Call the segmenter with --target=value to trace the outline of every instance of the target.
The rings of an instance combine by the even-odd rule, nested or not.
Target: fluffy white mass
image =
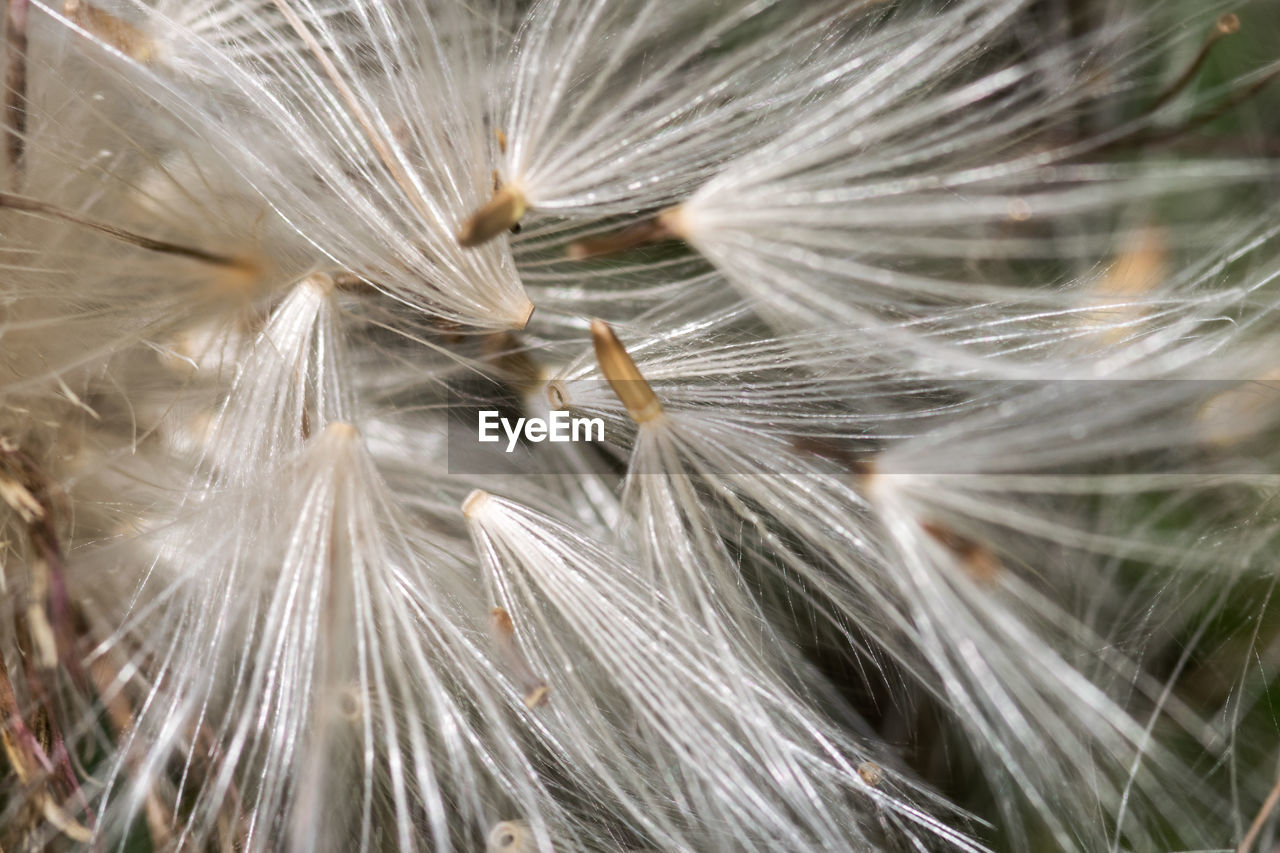
[[[1276,137],[1274,11],[1170,0],[689,0],[9,0],[5,13],[0,236],[0,850],[932,851],[1269,849],[1277,836],[1275,603],[1278,248]],[[513,425],[591,419],[605,430],[565,441],[476,436],[487,416]]]

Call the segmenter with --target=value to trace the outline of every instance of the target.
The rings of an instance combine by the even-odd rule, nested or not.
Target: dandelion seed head
[[[0,846],[400,850],[1217,849],[1262,838],[1272,766],[1274,434],[1275,162],[1264,151],[1271,64],[1244,67],[1261,12],[1105,0],[1079,16],[1026,0],[943,3],[560,0],[463,4],[295,0],[53,4],[9,4],[0,208],[0,524],[0,698],[11,774],[0,800]],[[566,412],[604,423],[603,438],[543,442],[531,427]],[[498,415],[505,440],[477,441],[477,411]]]

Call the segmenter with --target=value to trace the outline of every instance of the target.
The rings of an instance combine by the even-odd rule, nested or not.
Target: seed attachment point
[[[655,218],[657,225],[664,230],[669,237],[687,240],[690,232],[686,211],[682,204],[662,210]]]
[[[355,441],[359,436],[358,430],[352,425],[344,422],[336,421],[326,425],[324,433],[335,440],[346,441]]]
[[[507,185],[496,190],[490,200],[471,215],[462,226],[457,236],[457,242],[461,247],[470,248],[481,245],[517,225],[527,210],[527,203],[522,193],[511,185]]]
[[[489,834],[486,844],[485,853],[524,853],[533,842],[527,823],[523,821],[503,821],[494,825]]]
[[[513,318],[513,328],[518,329],[522,329],[526,328],[535,310],[535,307],[532,301],[526,299],[525,303],[516,313]]]
[[[610,326],[603,320],[593,319],[590,326],[597,360],[603,374],[633,420],[642,425],[654,420],[663,414],[663,406]]]
[[[462,504],[461,509],[463,514],[468,520],[475,519],[488,503],[491,497],[490,493],[479,489],[475,489],[466,498]]]

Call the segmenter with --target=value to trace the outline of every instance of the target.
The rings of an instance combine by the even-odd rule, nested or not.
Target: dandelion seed
[[[567,247],[567,257],[573,260],[584,260],[589,258],[612,255],[644,245],[678,237],[661,215],[649,221],[637,223],[614,234],[575,241]]]
[[[733,2],[715,7],[682,7],[677,14],[661,3],[628,4],[609,0],[561,0],[536,6],[517,43],[500,119],[508,141],[503,170],[505,178],[521,187],[529,209],[564,214],[604,216],[667,206],[716,169],[716,163],[774,133],[776,124],[761,120],[765,115],[784,122],[792,106],[823,91],[858,61],[845,50],[816,54],[807,45],[834,42],[833,33],[852,30],[876,14],[875,3],[819,3],[797,12],[774,3]],[[735,50],[722,50],[724,43],[738,43]]]
[[[662,405],[611,328],[599,319],[591,321],[591,331],[596,354],[601,371],[626,408],[629,415],[638,424],[643,425],[661,417],[663,413]]]
[[[739,155],[663,217],[664,225],[712,263],[778,329],[859,327],[900,347],[915,337],[897,324],[903,316],[921,318],[911,325],[930,329],[929,338],[914,338],[922,356],[974,370],[992,370],[994,359],[972,357],[1019,335],[1020,315],[1034,327],[1070,319],[1076,309],[1058,288],[1027,288],[1025,280],[997,278],[1010,259],[1037,255],[1036,239],[1009,228],[1009,220],[1045,223],[1110,208],[1114,191],[1128,198],[1165,196],[1188,186],[1157,168],[1128,174],[1109,165],[1094,169],[1077,162],[1091,151],[1090,141],[1039,149],[1008,146],[1009,132],[1043,108],[1054,112],[1064,103],[1088,104],[1097,94],[1087,78],[1042,91],[1033,64],[1011,64],[974,79],[948,67],[985,39],[997,39],[1011,10],[994,4],[982,10],[955,8],[956,29],[939,23],[930,35],[850,80],[840,90],[797,113],[783,134]],[[956,80],[912,94],[912,74]],[[948,162],[959,151],[984,151],[984,165]],[[1029,358],[1038,351],[1009,346],[1013,359]],[[1060,47],[1064,60],[1085,43]],[[1223,174],[1216,185],[1248,178]],[[1027,103],[1037,91],[1046,99],[1036,107]],[[1034,221],[1017,214],[1034,208]],[[941,119],[954,113],[955,125]]]
[[[526,203],[519,190],[513,186],[507,185],[495,190],[493,198],[470,217],[463,225],[457,236],[457,242],[461,247],[472,248],[488,241],[517,225],[525,213]]]
[[[599,717],[597,695],[611,695],[610,707],[624,707],[635,719],[640,736],[630,736],[625,751],[610,745],[625,735],[613,729],[608,740],[569,738],[566,757],[602,744],[609,761],[639,761],[636,767],[620,766],[612,784],[623,784],[619,806],[655,847],[664,848],[681,839],[723,843],[725,836],[706,837],[707,826],[719,825],[741,844],[757,844],[766,839],[788,839],[790,848],[811,849],[864,838],[873,823],[866,815],[866,805],[847,798],[853,790],[874,794],[875,810],[900,834],[928,833],[965,849],[969,843],[913,805],[864,784],[848,758],[857,748],[804,713],[785,690],[766,687],[774,678],[748,659],[738,660],[733,673],[719,672],[718,639],[645,604],[656,593],[636,587],[638,574],[553,520],[491,495],[472,495],[467,501],[468,527],[501,595],[537,614],[542,652],[573,662],[573,678],[565,678],[556,704],[583,733],[612,725]],[[679,798],[702,804],[694,825],[652,809],[651,769],[672,764],[680,768]],[[781,810],[762,796],[760,773],[786,773],[795,789]],[[733,750],[704,737],[706,731],[723,727],[736,733]],[[712,815],[746,814],[751,809],[752,821],[713,822]]]
[[[219,151],[246,182],[334,268],[357,274],[437,322],[443,320],[483,330],[524,327],[532,310],[506,250],[462,251],[451,234],[487,181],[488,169],[477,154],[488,149],[482,114],[452,106],[484,101],[475,89],[485,78],[482,66],[488,48],[467,9],[404,8],[389,16],[379,5],[354,6],[345,14],[281,0],[264,22],[264,7],[252,3],[209,14],[216,20],[223,15],[267,42],[267,57],[257,47],[228,50],[218,40],[225,30],[216,26],[186,30],[166,49],[165,66],[203,71],[197,80],[176,79],[163,68],[125,69],[121,73],[151,75],[164,109],[219,142]],[[364,49],[382,53],[384,63],[363,63],[358,56]],[[212,76],[223,97],[209,98],[207,82]],[[470,48],[448,54],[456,39],[470,40]],[[474,63],[475,74],[462,73],[454,62]],[[422,92],[438,93],[439,101],[423,101]]]

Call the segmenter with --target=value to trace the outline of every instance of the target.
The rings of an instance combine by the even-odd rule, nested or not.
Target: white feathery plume
[[[778,3],[738,0],[709,7],[692,4],[677,7],[650,0],[638,4],[609,0],[544,0],[533,7],[512,50],[509,77],[495,102],[508,143],[501,173],[520,207],[567,215],[607,216],[672,203],[711,173],[723,159],[776,132],[777,124],[761,118],[786,116],[792,106],[816,95],[855,66],[889,55],[913,30],[924,29],[923,16],[901,24],[877,2],[815,3],[799,9]],[[861,55],[847,49],[848,32],[864,26],[868,48]],[[885,33],[873,26],[880,17],[893,19]]]
[[[392,843],[404,850],[420,847],[419,824],[438,850],[499,818],[487,811],[501,801],[539,821],[556,814],[554,805],[515,748],[520,741],[494,665],[468,630],[466,571],[443,550],[409,537],[353,426],[337,419],[349,413],[329,280],[313,276],[297,285],[259,336],[214,426],[209,453],[213,487],[200,507],[188,507],[138,544],[154,540],[152,566],[120,629],[95,654],[147,660],[151,686],[124,741],[108,785],[124,789],[101,803],[104,831],[123,834],[134,812],[158,792],[171,791],[167,829],[152,830],[183,844],[233,844],[249,849],[346,849]],[[167,774],[177,758],[184,768],[176,781]],[[138,559],[131,546],[115,559]]]
[[[161,555],[181,562],[156,566],[151,577],[165,585],[147,608],[164,608],[147,623],[171,629],[141,649],[157,658],[155,687],[140,708],[134,733],[122,744],[121,793],[103,817],[116,832],[149,790],[163,790],[171,760],[184,759],[169,837],[259,849],[351,849],[392,844],[401,849],[446,848],[502,816],[490,811],[498,802],[536,818],[555,810],[548,795],[536,796],[531,768],[514,748],[520,741],[497,671],[475,638],[459,628],[466,616],[443,590],[447,575],[460,570],[440,561],[428,569],[421,544],[407,541],[352,427],[332,423],[300,458],[257,485],[275,487],[255,496],[201,511],[169,532],[211,548],[202,560],[171,544]],[[208,524],[231,535],[210,536]],[[281,494],[303,501],[280,505]]]
[[[868,768],[869,756],[804,712],[788,689],[746,657],[725,672],[719,640],[695,622],[670,617],[665,595],[644,581],[643,575],[556,521],[484,492],[475,492],[463,504],[474,538],[492,578],[496,598],[528,642],[530,666],[548,676],[554,713],[585,729],[565,742],[589,751],[574,756],[575,764],[617,763],[622,765],[599,774],[624,787],[615,794],[630,819],[660,848],[732,849],[780,846],[799,851],[870,843],[884,832],[935,835],[965,849],[970,843],[895,794],[889,770]],[[639,759],[654,763],[642,773],[628,772],[626,764]],[[697,815],[697,827],[681,826],[680,815]],[[630,721],[620,732],[613,716]],[[665,784],[657,790],[645,790],[660,779]],[[711,740],[702,733],[722,733]]]
[[[1209,570],[1220,542],[1144,543],[1133,525],[1143,497],[1169,492],[1183,501],[1257,477],[1130,472],[1078,476],[1079,467],[1203,446],[1195,415],[1210,397],[1232,387],[1222,383],[1068,383],[1020,398],[986,382],[917,388],[921,409],[860,415],[856,403],[842,410],[838,400],[867,401],[885,393],[873,373],[861,382],[798,377],[840,361],[840,348],[804,353],[788,371],[785,348],[735,351],[720,344],[704,356],[684,345],[661,356],[669,337],[652,338],[635,350],[657,349],[652,371],[644,358],[638,370],[625,354],[601,355],[602,340],[618,343],[601,323],[597,332],[597,358],[631,418],[638,423],[627,487],[645,553],[683,554],[672,562],[717,592],[711,599],[722,609],[742,595],[724,574],[723,545],[696,527],[715,516],[721,536],[749,554],[754,539],[766,564],[777,563],[797,598],[839,610],[848,624],[866,632],[904,671],[946,697],[980,753],[1005,808],[1005,832],[1020,834],[1019,801],[1025,798],[1062,845],[1101,844],[1110,835],[1146,844],[1147,810],[1179,826],[1185,805],[1173,805],[1180,791],[1192,789],[1190,771],[1162,751],[1125,707],[1131,691],[1160,706],[1170,701],[1119,649],[1090,663],[1101,639],[1036,584],[1045,580],[1074,590],[1084,564],[1113,555],[1175,568]],[[845,477],[801,458],[816,427],[863,442],[834,446]],[[590,381],[556,379],[556,399],[591,414],[610,412]],[[1106,510],[1071,527],[1073,506],[1088,495],[1124,515],[1115,536],[1099,532]],[[1020,506],[1038,489],[1050,498],[1060,488],[1070,497],[1043,520]],[[657,580],[679,607],[682,579],[671,568]],[[896,427],[921,433],[873,454]],[[668,410],[648,386],[650,376],[680,402]],[[1081,564],[1046,564],[1046,545]],[[1042,577],[1023,579],[1011,568],[1038,565]],[[1081,411],[1095,413],[1088,428],[1063,415]],[[1064,776],[1076,778],[1074,803],[1060,789]],[[1181,708],[1175,718],[1193,731],[1199,724]],[[927,402],[961,395],[976,386],[969,399],[947,404]],[[1134,423],[1168,425],[1134,436]],[[1020,477],[999,472],[1025,465],[1032,473]],[[1221,748],[1222,736],[1213,733],[1204,748]],[[1097,600],[1105,602],[1110,585],[1097,587]],[[1016,535],[1032,539],[1006,552]],[[856,645],[858,633],[837,627]],[[1052,755],[1032,745],[1055,744]],[[920,497],[904,504],[905,489]],[[749,625],[751,609],[736,615]]]
[[[856,325],[901,345],[912,340],[899,318],[918,318],[921,334],[949,336],[960,348],[921,338],[918,345],[936,361],[982,370],[986,351],[1011,351],[1023,359],[1042,354],[1042,348],[1013,348],[1006,339],[1054,324],[1059,337],[1070,335],[1100,315],[1071,287],[1029,278],[1027,261],[1093,259],[1114,245],[1115,211],[1195,191],[1200,199],[1275,173],[1268,162],[1092,163],[1083,159],[1140,134],[1149,116],[1110,134],[1059,140],[1076,114],[1121,85],[1099,83],[1125,58],[1098,60],[1099,43],[1119,42],[1135,22],[1010,59],[976,77],[949,67],[999,35],[1006,19],[980,4],[952,9],[955,27],[941,23],[884,62],[869,61],[826,97],[816,98],[789,117],[786,130],[729,160],[688,198],[609,246],[608,240],[574,244],[585,255],[627,247],[632,241],[679,237],[712,262],[764,317],[787,329],[825,324]],[[1158,311],[1168,297],[1113,293],[1102,304],[1122,308],[1150,300]],[[1177,245],[1209,245],[1198,222],[1178,236]],[[1082,65],[1078,79],[1064,81],[1059,70]],[[1072,223],[1067,234],[1055,232],[1058,223]]]
[[[236,360],[238,373],[228,392],[229,399],[213,422],[205,462],[217,487],[244,487],[258,478],[273,459],[290,457],[300,451],[306,438],[327,423],[349,421],[355,409],[348,383],[342,380],[343,358],[333,280],[324,274],[313,274],[300,281],[275,309],[247,353]]]
[[[486,21],[457,6],[349,4],[338,15],[328,4],[280,0],[205,10],[216,22],[189,30],[149,9],[154,37],[162,42],[170,30],[182,33],[159,57],[182,51],[180,61],[142,63],[116,55],[117,73],[146,78],[170,112],[192,125],[230,159],[271,208],[305,238],[330,272],[356,276],[437,322],[485,328],[523,328],[532,310],[507,250],[499,245],[466,252],[453,239],[458,223],[492,190],[492,153],[498,147],[483,109],[493,43],[504,35],[502,18]],[[254,44],[226,48],[235,33],[251,33]],[[206,73],[196,80],[181,72],[187,66],[200,66]]]
[[[4,261],[9,272],[4,292],[3,331],[10,370],[0,382],[14,393],[70,397],[87,410],[87,396],[111,392],[109,373],[129,360],[128,352],[148,348],[165,353],[174,363],[197,364],[231,329],[243,326],[309,263],[299,241],[205,141],[165,113],[157,100],[124,80],[104,78],[96,61],[82,55],[80,42],[61,25],[36,14],[28,39],[30,83],[25,89],[24,110],[42,118],[22,135],[21,169],[14,169],[3,201]]]
[[[1051,808],[1058,811],[1067,792],[1096,800],[1112,817],[1110,848],[1159,843],[1159,835],[1142,842],[1144,828],[1165,824],[1184,843],[1208,843],[1223,826],[1207,816],[1230,814],[1153,732],[1158,724],[1183,730],[1213,762],[1228,748],[1230,732],[1185,707],[1167,684],[1141,671],[1136,661],[1153,646],[1131,642],[1160,623],[1187,622],[1190,637],[1203,633],[1222,607],[1221,591],[1256,568],[1270,535],[1269,526],[1221,532],[1253,488],[1274,489],[1274,476],[1207,441],[1203,424],[1206,405],[1242,393],[1238,381],[1050,382],[878,454],[861,488],[897,550],[896,560],[927,635],[920,644],[939,671],[970,685],[957,692],[967,699],[963,722],[984,730],[973,742],[1004,751],[1012,771],[1008,783],[1020,787],[1052,765],[1050,784],[1070,765],[1084,776],[1066,788]],[[1070,754],[1082,735],[1128,766],[1119,776],[1097,757],[1084,764]],[[1021,767],[1030,742],[1016,742],[1033,730],[1036,758]],[[1014,693],[1008,667],[1022,672],[1026,692]],[[1204,801],[1175,805],[1177,791]],[[1083,839],[1080,824],[1061,827]],[[1190,510],[1194,515],[1171,526],[1169,521]],[[1149,809],[1164,816],[1157,822],[1143,815]],[[1200,590],[1206,577],[1214,577],[1214,588]],[[1133,707],[1132,720],[1119,708]]]

